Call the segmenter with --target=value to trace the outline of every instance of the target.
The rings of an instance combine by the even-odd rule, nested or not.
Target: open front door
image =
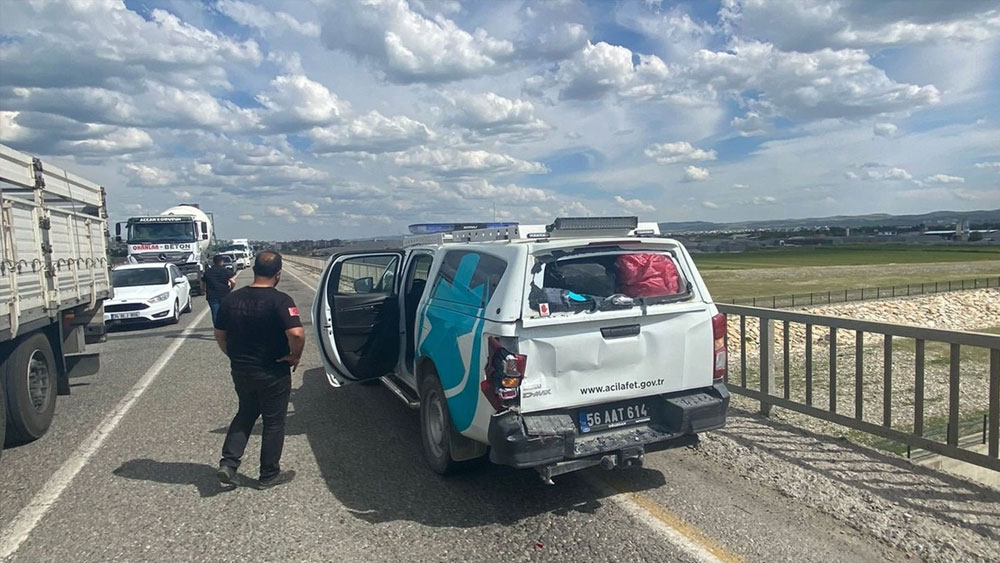
[[[403,251],[346,252],[333,256],[324,271],[313,307],[314,323],[329,381],[335,388],[348,381],[360,381],[378,378],[395,370],[399,355],[399,336],[400,326],[397,284],[403,255]]]

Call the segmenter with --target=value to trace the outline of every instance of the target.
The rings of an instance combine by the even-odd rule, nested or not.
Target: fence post
[[[772,308],[776,308],[776,296],[773,296],[772,299]]]
[[[774,374],[774,346],[775,324],[774,320],[761,317],[760,322],[759,345],[760,371],[760,391],[763,395],[772,396],[775,387]],[[765,416],[770,416],[771,406],[767,399],[762,399],[760,406],[760,413]]]

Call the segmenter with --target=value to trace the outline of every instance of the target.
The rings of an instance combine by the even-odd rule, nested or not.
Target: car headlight
[[[151,298],[146,302],[150,303],[154,303],[161,302],[167,300],[170,296],[170,292],[165,292],[155,296]]]

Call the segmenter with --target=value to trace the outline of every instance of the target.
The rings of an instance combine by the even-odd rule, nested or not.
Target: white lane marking
[[[306,285],[310,290],[316,291],[317,287],[314,285],[307,282],[293,272],[289,269],[286,271],[304,285]],[[290,259],[288,263],[295,264]]]
[[[627,495],[618,491],[600,479],[588,473],[583,473],[582,476],[584,480],[622,510],[660,534],[670,543],[695,560],[704,563],[724,563],[724,559],[719,558],[703,545],[693,540],[671,525],[664,519],[657,516],[638,504]]]
[[[28,537],[47,512],[58,500],[61,495],[75,477],[96,453],[139,398],[148,388],[197,326],[211,310],[207,307],[197,316],[129,391],[117,405],[113,411],[106,416],[98,427],[50,478],[41,489],[0,534],[0,561],[11,557]]]

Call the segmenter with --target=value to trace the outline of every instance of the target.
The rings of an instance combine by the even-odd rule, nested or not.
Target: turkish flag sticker
[[[288,310],[289,316],[297,317],[299,316],[299,312],[297,307],[289,307]]]

